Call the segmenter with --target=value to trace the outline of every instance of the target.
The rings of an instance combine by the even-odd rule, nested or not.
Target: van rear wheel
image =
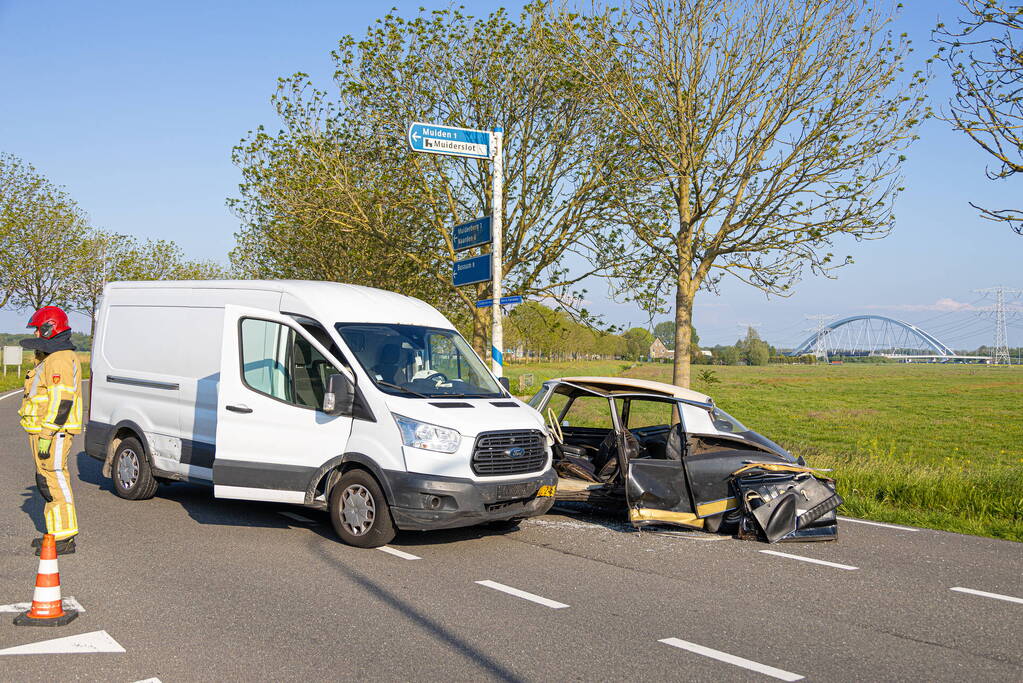
[[[154,497],[159,484],[153,477],[149,461],[141,444],[134,436],[122,440],[117,446],[112,462],[112,475],[115,493],[120,497],[130,500],[144,500]]]
[[[345,473],[331,491],[329,506],[331,520],[335,530],[345,543],[362,548],[375,548],[386,544],[394,538],[396,532],[387,502],[379,485],[371,474],[363,470],[353,469]]]

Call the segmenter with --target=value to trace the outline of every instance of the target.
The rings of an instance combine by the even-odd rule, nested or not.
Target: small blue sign
[[[463,286],[491,280],[492,276],[492,267],[491,256],[489,253],[484,255],[453,262],[453,286]]]
[[[487,159],[491,159],[491,133],[485,131],[416,122],[409,124],[408,139],[412,151],[456,156]]]
[[[492,239],[491,224],[491,216],[487,216],[455,226],[452,230],[453,249],[457,252],[490,243]]]
[[[500,300],[500,305],[504,305],[519,304],[523,302],[523,297],[519,295],[514,295],[512,296],[502,297]],[[492,298],[488,298],[476,302],[476,307],[481,308],[492,306],[494,301]]]

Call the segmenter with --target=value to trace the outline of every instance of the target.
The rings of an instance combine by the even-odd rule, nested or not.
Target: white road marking
[[[19,389],[6,394],[2,396],[0,396],[0,400],[6,399],[7,398],[16,394],[22,393],[24,391],[21,389]]]
[[[750,660],[696,644],[676,638],[667,638],[657,641],[665,644],[697,654],[786,681],[800,681],[804,676],[766,665]]]
[[[823,565],[845,570],[855,570],[859,568],[853,566],[825,561],[816,559],[769,550],[760,550],[759,552],[766,554],[798,560],[811,563]]]
[[[5,605],[0,605],[0,613],[20,613],[31,609],[31,602],[18,603]],[[67,597],[62,600],[63,609],[74,609],[80,612],[85,612],[84,607],[73,597]]]
[[[406,560],[420,560],[421,558],[412,554],[408,553],[386,546],[382,546],[377,549],[381,551]]]
[[[0,651],[0,655],[45,654],[93,653],[124,653],[125,649],[104,630],[11,647]]]
[[[296,513],[285,511],[278,511],[278,514],[300,522],[314,524],[319,524],[316,521]]]
[[[512,595],[554,609],[560,609],[569,607],[569,605],[549,599],[489,580],[474,582],[480,585]]]
[[[837,516],[837,519],[847,522],[850,522],[880,527],[913,532],[920,530],[915,528],[894,525],[847,517],[841,516]]]
[[[162,683],[162,682],[159,678],[155,677],[151,677],[151,678],[141,680],[134,682],[137,683]]]
[[[1016,597],[987,592],[978,590],[961,587],[953,587],[949,590],[985,597],[1002,600],[1019,604],[1023,604],[1023,598]]]

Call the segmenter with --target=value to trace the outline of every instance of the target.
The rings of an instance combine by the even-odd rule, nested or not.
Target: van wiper
[[[403,392],[417,396],[423,398],[430,398],[423,394],[402,386],[396,384],[381,380],[376,380],[376,384],[396,389]]]

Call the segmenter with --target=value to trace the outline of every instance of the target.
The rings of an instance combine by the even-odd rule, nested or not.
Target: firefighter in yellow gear
[[[81,385],[82,381],[81,366],[71,340],[71,331],[66,314],[60,308],[49,306],[36,311],[27,325],[36,328],[35,338],[21,341],[21,345],[34,351],[37,364],[26,376],[23,400],[19,412],[21,425],[28,434],[30,446],[35,461],[37,487],[45,502],[44,512],[47,532],[56,536],[58,553],[65,554],[75,552],[75,538],[79,530],[67,463],[72,453],[73,436],[81,433],[83,424]],[[37,538],[33,545],[40,546],[42,540]]]

